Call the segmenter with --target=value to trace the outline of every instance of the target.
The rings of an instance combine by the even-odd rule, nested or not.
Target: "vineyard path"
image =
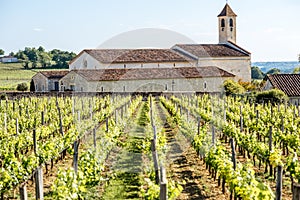
[[[144,128],[137,123],[138,118],[141,109],[137,109],[140,111],[136,112],[132,118],[137,120],[130,121],[126,126],[123,138],[121,139],[123,143],[121,146],[117,146],[113,149],[108,158],[106,164],[109,168],[110,178],[108,185],[107,185],[103,194],[102,199],[116,199],[114,200],[123,199],[140,199],[139,195],[142,185],[141,181],[143,170],[143,156],[140,150],[137,145],[140,145],[145,137],[145,133]],[[141,104],[140,108],[143,106]]]
[[[226,195],[222,194],[220,187],[218,187],[217,182],[212,179],[209,174],[205,167],[205,164],[200,160],[198,155],[191,145],[191,141],[187,140],[183,134],[177,129],[171,127],[167,120],[168,114],[160,102],[156,102],[157,109],[160,117],[164,125],[165,132],[167,136],[168,149],[167,158],[167,165],[166,167],[168,175],[168,179],[174,180],[183,186],[183,190],[180,195],[177,199],[183,200],[184,199],[195,200],[208,199],[213,200],[217,199],[220,200],[227,199]]]

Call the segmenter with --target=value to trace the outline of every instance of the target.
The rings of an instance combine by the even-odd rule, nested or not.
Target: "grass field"
[[[24,82],[28,84],[29,87],[31,79],[38,71],[47,70],[51,70],[49,69],[39,69],[41,68],[35,69],[25,70],[22,64],[23,63],[0,63],[0,91],[11,91],[16,90],[17,85],[20,83],[24,83]],[[53,70],[62,70],[60,69],[50,69]]]

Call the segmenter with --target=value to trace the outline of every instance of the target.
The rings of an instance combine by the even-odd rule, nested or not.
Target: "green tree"
[[[269,70],[266,74],[280,74],[281,70],[280,72],[280,69],[276,68],[273,68]]]
[[[29,64],[30,62],[27,56],[24,52],[24,51],[19,50],[15,55],[18,59],[19,61],[23,63],[23,67],[26,69],[29,69]]]
[[[280,102],[288,100],[288,98],[286,94],[282,91],[278,89],[273,89],[271,90],[263,91],[257,94],[256,98],[258,102],[263,101]]]
[[[45,52],[45,49],[41,46],[39,46],[37,50],[40,52]]]
[[[75,53],[66,51],[62,51],[57,49],[53,49],[50,53],[51,53],[53,60],[56,64],[54,65],[59,68],[68,68],[68,64],[70,60],[71,61],[76,55]]]
[[[223,84],[224,89],[227,96],[230,95],[239,94],[243,94],[245,92],[245,88],[238,83],[230,79],[226,80],[225,80]]]
[[[261,70],[259,67],[254,66],[252,67],[251,68],[251,78],[254,79],[263,79],[265,75]]]
[[[0,55],[4,55],[5,51],[2,49],[0,49]]]
[[[39,52],[39,62],[40,62],[42,67],[44,68],[49,66],[51,65],[51,61],[52,59],[50,55],[46,52]]]

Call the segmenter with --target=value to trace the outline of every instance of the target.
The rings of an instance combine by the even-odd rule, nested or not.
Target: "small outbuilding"
[[[18,62],[18,58],[11,56],[2,56],[4,57],[0,57],[0,62],[5,63],[14,63]]]
[[[296,105],[300,105],[300,74],[270,74],[265,77],[265,83],[263,87],[263,90],[278,89],[283,91],[289,98],[290,103]]]
[[[70,72],[66,70],[64,71],[41,71],[32,77],[31,86],[30,88],[34,88],[34,91],[37,92],[44,92],[57,91],[61,90],[59,83],[60,79],[62,78]]]

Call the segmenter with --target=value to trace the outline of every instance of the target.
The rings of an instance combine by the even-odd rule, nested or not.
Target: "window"
[[[168,85],[166,83],[165,85],[165,89],[167,92],[168,88]]]
[[[124,70],[126,68],[126,64],[124,64]]]
[[[101,90],[101,92],[104,92],[104,89],[102,85]]]
[[[172,81],[172,91],[174,91],[175,85],[175,81],[173,79]]]
[[[221,25],[222,31],[224,31],[225,25],[225,19],[222,19],[221,21]]]
[[[127,91],[126,90],[126,87],[124,85],[123,87],[123,92]]]
[[[207,89],[207,83],[205,81],[203,85],[204,89]]]
[[[233,28],[233,19],[230,19],[229,23],[231,28],[232,26]]]
[[[230,27],[230,31],[233,31],[233,27],[234,23],[233,25],[233,19],[230,19],[229,22]]]
[[[174,63],[173,66],[176,67],[176,63]]]
[[[160,64],[158,62],[158,67],[160,67]]]
[[[87,68],[87,60],[85,59],[84,58],[83,63],[84,68]]]
[[[143,62],[141,65],[141,68],[143,68]]]

